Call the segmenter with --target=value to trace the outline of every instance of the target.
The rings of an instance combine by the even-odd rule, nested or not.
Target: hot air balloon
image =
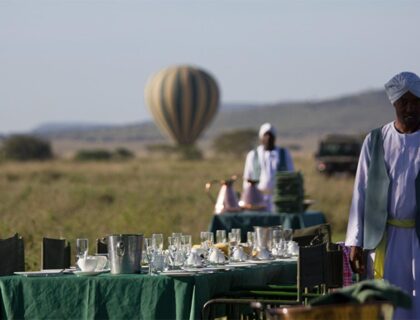
[[[160,130],[174,141],[183,146],[193,145],[195,141],[214,117],[217,111],[219,102],[219,92],[217,84],[213,77],[205,71],[196,67],[190,66],[174,66],[162,70],[151,77],[145,88],[145,96],[146,102]]]

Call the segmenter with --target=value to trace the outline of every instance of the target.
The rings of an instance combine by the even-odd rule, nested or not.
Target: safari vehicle
[[[320,141],[318,149],[315,155],[316,167],[318,171],[327,175],[330,175],[341,172],[346,173],[355,174],[357,168],[358,160],[361,148],[361,140],[359,136],[349,135],[328,135]]]

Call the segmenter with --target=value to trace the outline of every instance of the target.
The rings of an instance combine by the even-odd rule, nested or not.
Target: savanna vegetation
[[[225,178],[235,174],[241,175],[243,168],[243,157],[225,157],[191,161],[159,156],[150,156],[126,161],[88,162],[57,160],[37,162],[16,162],[6,161],[0,162],[0,238],[6,238],[17,232],[24,236],[27,270],[35,270],[40,268],[41,240],[43,236],[65,238],[70,241],[74,251],[75,239],[79,237],[88,237],[93,251],[95,239],[111,233],[142,233],[149,235],[154,232],[161,232],[167,235],[174,231],[192,234],[196,242],[200,231],[207,229],[211,219],[213,205],[205,193],[204,186],[208,180]],[[345,230],[351,196],[353,179],[348,177],[327,178],[316,173],[312,156],[294,155],[297,169],[304,173],[306,196],[317,201],[310,209],[322,210],[333,227],[335,239],[342,239]],[[242,181],[236,181],[235,190],[240,191]]]

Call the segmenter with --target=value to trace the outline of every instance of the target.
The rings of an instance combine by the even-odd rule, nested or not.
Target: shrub
[[[213,148],[217,153],[234,155],[239,156],[254,148],[257,142],[258,134],[256,130],[252,129],[242,129],[220,134],[216,137],[213,142]]]
[[[82,161],[103,161],[110,160],[112,157],[112,153],[106,150],[100,149],[95,149],[91,150],[80,150],[76,153],[75,158],[75,160]]]
[[[114,153],[113,156],[115,159],[122,160],[124,160],[134,158],[134,154],[131,150],[124,148],[117,148]]]
[[[51,146],[49,142],[41,139],[37,137],[28,135],[13,135],[3,141],[1,151],[2,156],[4,159],[21,161],[36,160],[44,160],[51,159],[53,156]]]

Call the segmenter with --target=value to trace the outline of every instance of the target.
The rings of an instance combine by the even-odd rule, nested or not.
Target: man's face
[[[273,150],[275,145],[275,136],[270,132],[266,132],[263,136],[261,140],[261,144],[263,145],[265,150]]]
[[[397,100],[394,104],[396,111],[397,120],[407,129],[411,131],[415,131],[420,129],[420,98],[415,96],[410,92],[406,92],[401,98]]]

